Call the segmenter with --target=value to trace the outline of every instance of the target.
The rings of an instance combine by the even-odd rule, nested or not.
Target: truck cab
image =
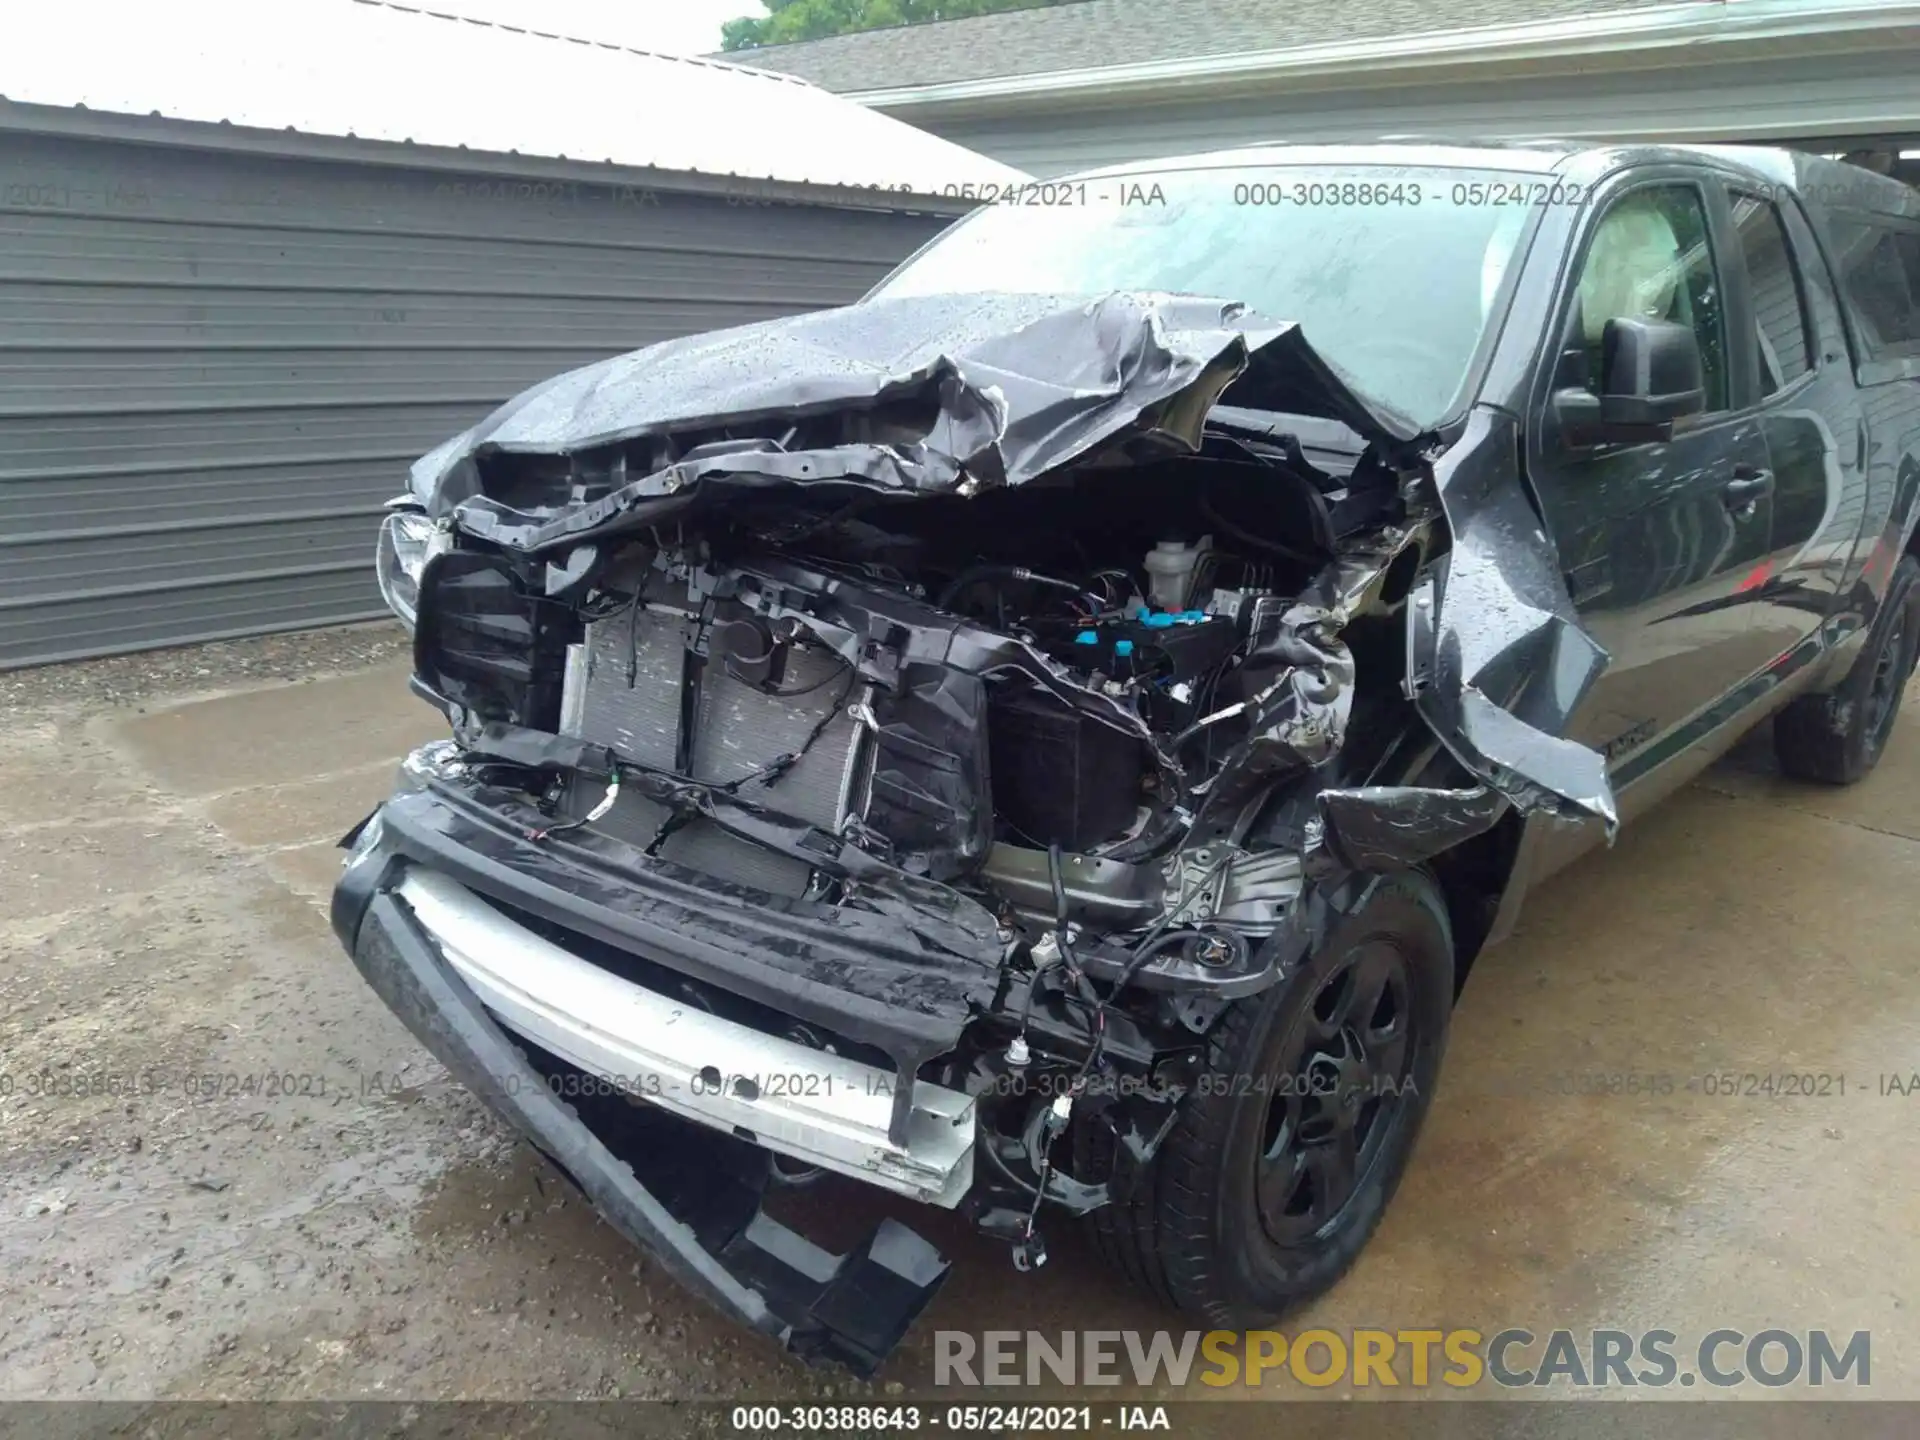
[[[996,192],[854,306],[667,342],[552,378],[420,459],[386,521],[377,563],[389,602],[414,631],[415,690],[447,716],[451,737],[408,757],[395,795],[350,836],[332,923],[365,978],[445,1064],[558,1163],[615,1225],[713,1303],[799,1352],[871,1371],[929,1300],[947,1262],[897,1220],[837,1256],[771,1219],[764,1198],[827,1172],[962,1214],[1032,1270],[1055,1220],[1080,1218],[1113,1265],[1173,1307],[1233,1329],[1261,1325],[1335,1284],[1372,1234],[1413,1152],[1473,958],[1511,926],[1527,888],[1643,811],[1768,719],[1783,771],[1813,784],[1860,781],[1879,759],[1920,648],[1920,208],[1909,188],[1856,166],[1776,150],[1542,145],[1271,147],[1141,164]]]

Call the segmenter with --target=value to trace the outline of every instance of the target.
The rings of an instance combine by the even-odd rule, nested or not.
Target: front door
[[[1714,706],[1767,661],[1754,621],[1754,597],[1765,581],[1773,498],[1769,453],[1759,417],[1736,407],[1722,272],[1706,187],[1678,173],[1612,194],[1590,220],[1561,310],[1552,391],[1576,385],[1598,390],[1600,341],[1606,322],[1616,316],[1688,323],[1698,338],[1706,392],[1705,412],[1681,420],[1667,442],[1576,446],[1562,434],[1549,398],[1535,416],[1529,466],[1581,623],[1612,657],[1568,734],[1605,754],[1626,814],[1631,783],[1665,756],[1712,726]]]

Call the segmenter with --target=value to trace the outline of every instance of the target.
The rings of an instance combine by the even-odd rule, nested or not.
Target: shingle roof
[[[1647,8],[1657,0],[1074,0],[1065,4],[857,33],[727,54],[728,61],[794,74],[837,92],[853,92],[1128,64],[1278,50],[1323,43],[1465,29]]]

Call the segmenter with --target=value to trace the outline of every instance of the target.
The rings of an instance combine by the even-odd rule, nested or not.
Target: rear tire
[[[1326,1291],[1346,1272],[1370,1238],[1407,1166],[1439,1072],[1453,999],[1452,940],[1443,896],[1430,876],[1409,872],[1381,878],[1296,974],[1273,989],[1229,1006],[1210,1033],[1206,1081],[1186,1096],[1177,1121],[1132,1196],[1089,1215],[1094,1247],[1111,1266],[1163,1302],[1224,1328],[1255,1328]]]
[[[1774,745],[1781,772],[1794,779],[1836,785],[1854,784],[1874,768],[1892,731],[1920,643],[1920,561],[1905,555],[1897,566],[1867,642],[1845,679],[1831,692],[1799,697],[1781,711],[1774,722]]]

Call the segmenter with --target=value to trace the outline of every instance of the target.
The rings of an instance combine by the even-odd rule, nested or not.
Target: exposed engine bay
[[[1276,764],[1316,763],[1338,750],[1356,694],[1355,662],[1341,633],[1359,611],[1381,623],[1403,602],[1420,554],[1394,475],[1362,465],[1359,479],[1317,471],[1299,450],[1233,438],[1212,454],[981,495],[900,502],[763,491],[603,549],[563,594],[528,602],[537,659],[505,685],[463,633],[462,603],[480,585],[515,590],[512,560],[456,550],[441,567],[420,619],[438,690],[478,721],[508,721],[601,745],[630,766],[711,786],[711,803],[811,822],[899,870],[1056,918],[1045,871],[1036,891],[1028,857],[1055,850],[1119,864],[1159,863],[1189,839],[1244,839]],[[1068,906],[1114,922],[1148,908],[1146,892],[1110,878]],[[701,817],[658,801],[649,854],[686,849]],[[714,857],[714,865],[782,892],[832,894],[819,874],[782,875]],[[1393,626],[1380,624],[1382,703],[1400,681]],[[1336,564],[1335,509],[1347,518],[1350,561]],[[1351,591],[1308,596],[1316,578]]]
[[[941,1063],[947,1085],[988,1095],[980,1111],[1005,1173],[975,1186],[980,1219],[1031,1265],[1043,1256],[1037,1197],[1085,1210],[1108,1193],[1055,1155],[1064,1095],[1090,1110],[1105,1106],[1143,1164],[1185,1084],[1177,1066],[1225,1003],[1269,982],[1281,922],[1300,895],[1319,784],[1285,792],[1275,781],[1335,766],[1361,784],[1380,755],[1352,741],[1355,710],[1379,714],[1361,736],[1403,736],[1404,613],[1429,531],[1400,476],[1360,449],[1312,463],[1298,443],[1221,430],[1196,455],[1081,471],[983,495],[904,499],[763,488],[556,564],[457,548],[439,564],[420,605],[422,674],[466,713],[470,755],[527,760],[501,726],[547,731],[582,748],[573,763],[528,777],[545,836],[593,826],[661,860],[808,905],[951,915],[960,903],[991,927],[997,958],[983,1006],[996,1014]],[[535,658],[502,666],[483,645],[517,594]],[[608,481],[580,461],[568,478],[589,496]],[[529,597],[552,574],[559,593]]]
[[[1514,647],[1444,644],[1436,611],[1440,577],[1472,582],[1483,562],[1427,466],[1430,439],[1369,410],[1286,327],[1260,332],[1208,302],[1122,295],[1089,304],[1006,296],[1015,329],[957,348],[930,327],[926,363],[742,396],[729,357],[692,355],[678,373],[696,398],[624,395],[607,366],[562,377],[421,462],[414,490],[432,537],[417,593],[416,682],[453,720],[457,746],[445,774],[556,856],[574,845],[848,937],[887,935],[883,960],[801,949],[755,963],[797,971],[789,1036],[975,1097],[981,1162],[964,1204],[1027,1267],[1045,1259],[1037,1218],[1047,1202],[1081,1213],[1104,1204],[1147,1165],[1193,1080],[1203,1037],[1226,1005],[1276,982],[1355,874],[1419,862],[1491,827],[1510,804],[1612,817],[1603,773],[1458,668],[1500,662]],[[1562,615],[1545,606],[1514,619],[1534,647],[1569,646],[1565,674],[1598,668]],[[1011,362],[1059,329],[1043,382]],[[685,995],[724,1011],[726,987],[682,977]],[[895,1139],[911,1122],[910,1084],[895,1100]]]

